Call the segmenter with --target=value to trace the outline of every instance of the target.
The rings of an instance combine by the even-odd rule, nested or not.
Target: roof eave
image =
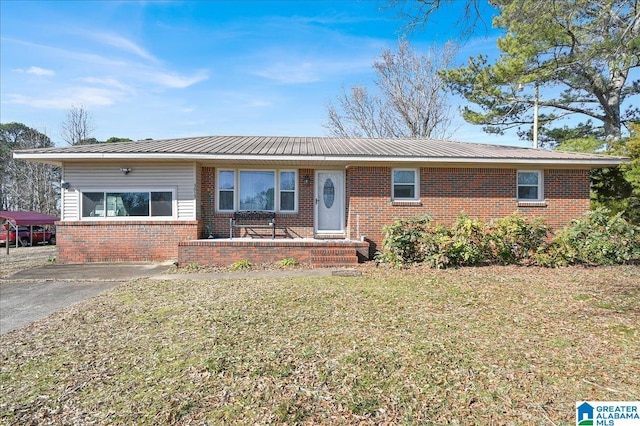
[[[65,162],[91,160],[168,160],[203,161],[224,163],[229,162],[265,163],[272,162],[297,164],[301,165],[310,164],[342,165],[355,164],[413,163],[444,164],[505,164],[520,165],[557,166],[567,165],[597,168],[619,166],[629,159],[618,157],[607,157],[588,159],[582,158],[578,159],[564,158],[557,159],[541,158],[495,157],[476,158],[472,157],[415,157],[381,156],[307,155],[227,155],[184,153],[42,153],[18,152],[13,154],[15,159],[23,159],[60,165]]]

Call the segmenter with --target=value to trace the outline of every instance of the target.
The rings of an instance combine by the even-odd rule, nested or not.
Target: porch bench
[[[233,215],[230,219],[230,239],[233,239],[233,232],[234,228],[271,228],[271,233],[272,239],[275,239],[276,213],[271,211],[239,211],[233,213]]]

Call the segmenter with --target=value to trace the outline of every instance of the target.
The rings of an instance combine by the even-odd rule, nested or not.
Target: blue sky
[[[396,47],[405,22],[383,1],[221,1],[195,2],[152,1],[140,2],[104,1],[24,1],[4,0],[0,3],[1,59],[0,122],[17,121],[40,130],[61,146],[60,129],[69,107],[83,105],[91,113],[95,137],[101,141],[113,136],[135,139],[152,138],[156,139],[205,135],[248,135],[325,136],[326,106],[346,88],[356,84],[373,86],[374,74],[371,65],[384,49]],[[407,37],[415,49],[422,53],[458,35],[453,23],[458,12],[450,9],[437,14],[429,26]],[[523,145],[514,135],[502,137],[484,134],[479,126],[466,125],[458,116],[453,140]],[[483,28],[466,41],[459,54],[460,62],[472,55],[496,52],[495,42],[498,32]]]

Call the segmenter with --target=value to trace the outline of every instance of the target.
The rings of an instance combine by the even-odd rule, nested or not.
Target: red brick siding
[[[307,169],[298,169],[298,213],[277,213],[276,222],[277,227],[276,232],[276,238],[313,238],[314,195],[313,190],[314,181],[313,170]],[[229,219],[233,216],[229,213],[217,213],[215,202],[216,198],[215,191],[216,168],[204,167],[202,171],[202,188],[201,188],[203,228],[202,238],[208,237],[207,230],[217,238],[229,238]],[[236,237],[244,235],[242,229],[237,229],[233,232]],[[304,185],[303,181],[305,176],[309,177],[310,183]],[[262,230],[265,236],[270,233],[270,229]]]
[[[129,222],[120,221],[86,222],[57,222],[56,228],[58,252],[56,261],[62,263],[80,263],[122,261],[162,261],[178,259],[178,245],[180,241],[196,239],[198,235],[198,223],[194,221],[182,221],[160,222],[141,221]]]
[[[214,233],[213,222],[214,219],[216,194],[215,193],[215,168],[211,167],[204,167],[201,169],[200,206],[201,210],[200,214],[201,222],[201,226],[199,235],[201,238],[205,238]]]
[[[439,223],[450,224],[463,212],[474,218],[485,220],[502,217],[517,212],[527,217],[544,217],[546,223],[554,228],[560,228],[589,209],[589,175],[587,170],[544,170],[544,203],[519,203],[516,199],[516,169],[440,168],[420,168],[420,201],[416,202],[391,202],[391,167],[353,167],[348,170],[347,202],[348,206],[348,237],[354,239],[364,235],[372,242],[372,250],[383,241],[382,227],[397,218],[405,218],[420,214],[428,213]],[[359,234],[356,228],[359,221]]]
[[[345,241],[319,241],[281,240],[255,240],[251,241],[229,240],[211,240],[187,241],[179,243],[179,265],[183,266],[192,263],[196,263],[200,265],[213,265],[228,266],[235,262],[247,260],[254,264],[273,263],[286,258],[292,258],[301,263],[309,264],[315,267],[347,266],[356,264],[368,253],[369,247],[368,243]]]
[[[396,219],[428,213],[439,223],[451,224],[462,211],[475,218],[487,220],[508,215],[516,211],[528,217],[544,217],[547,224],[557,229],[589,210],[589,174],[587,170],[544,170],[544,203],[519,203],[516,199],[516,169],[478,168],[420,168],[420,200],[416,202],[391,202],[391,167],[350,167],[346,172],[346,239],[358,240],[364,236],[370,241],[372,254],[382,242],[382,228]],[[216,168],[202,167],[200,179],[199,221],[153,222],[149,221],[61,222],[57,224],[58,262],[73,263],[115,261],[160,261],[180,258],[181,262],[208,264],[222,259],[227,264],[240,260],[249,260],[255,263],[271,262],[288,257],[318,265],[340,264],[340,259],[349,264],[352,260],[353,248],[322,248],[300,245],[291,240],[280,240],[283,245],[269,243],[261,247],[259,242],[230,246],[212,245],[207,241],[200,242],[188,241],[207,237],[210,233],[222,238],[228,238],[230,214],[216,214],[215,209],[215,188]],[[298,174],[298,213],[277,213],[277,238],[305,238],[314,237],[314,169],[299,169]],[[366,252],[366,245],[356,247],[356,251]],[[309,184],[303,183],[305,176],[310,178]]]

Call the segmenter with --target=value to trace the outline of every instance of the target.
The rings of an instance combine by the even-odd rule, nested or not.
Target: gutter
[[[60,164],[66,161],[101,160],[181,160],[221,162],[239,162],[256,163],[285,162],[293,164],[308,164],[345,165],[357,163],[361,164],[406,163],[423,164],[427,163],[440,164],[459,164],[463,165],[478,164],[516,164],[529,165],[572,166],[609,167],[617,166],[629,161],[629,158],[601,156],[597,158],[583,158],[579,159],[563,158],[530,158],[508,157],[483,158],[463,157],[406,157],[384,156],[377,157],[365,156],[333,156],[321,155],[317,156],[269,155],[226,155],[167,153],[44,153],[14,152],[13,157],[17,159],[33,160],[47,163]]]

